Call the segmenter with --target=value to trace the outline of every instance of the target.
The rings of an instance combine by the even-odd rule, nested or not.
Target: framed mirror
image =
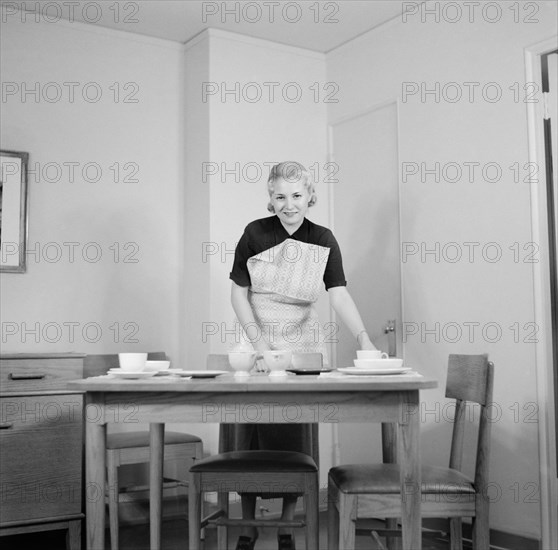
[[[24,152],[7,151],[1,150],[0,155],[0,272],[22,273],[26,271],[27,218],[27,205],[28,201],[27,182],[28,153]]]

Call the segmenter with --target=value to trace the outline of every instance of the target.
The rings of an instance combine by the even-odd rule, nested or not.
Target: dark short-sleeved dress
[[[308,244],[329,248],[330,252],[323,277],[326,290],[338,286],[346,286],[341,254],[339,246],[332,232],[327,228],[316,224],[305,218],[296,232],[291,235],[288,234],[277,216],[270,216],[252,222],[247,226],[236,248],[233,267],[229,277],[238,285],[244,287],[252,285],[247,266],[248,259],[280,244],[289,238]]]
[[[322,352],[326,358],[324,337],[313,304],[316,300],[323,280],[326,289],[346,285],[340,249],[332,231],[305,218],[296,232],[289,235],[276,215],[250,222],[236,247],[234,262],[230,277],[239,286],[250,287],[248,296],[256,322],[261,329],[261,333],[272,349],[288,349],[301,352]],[[310,453],[310,424],[244,424],[236,427],[234,449],[246,449],[287,450]]]

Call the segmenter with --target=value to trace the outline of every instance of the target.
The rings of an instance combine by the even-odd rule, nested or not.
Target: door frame
[[[544,110],[543,101],[535,103],[526,103],[527,109],[529,156],[529,161],[539,167],[539,182],[530,182],[531,214],[531,221],[533,241],[539,244],[540,259],[538,263],[533,263],[534,301],[535,324],[539,329],[539,337],[535,345],[535,354],[537,381],[537,399],[539,408],[538,427],[540,482],[541,531],[543,548],[558,548],[558,519],[555,508],[558,497],[555,412],[556,400],[554,393],[550,299],[548,253],[549,247],[546,208],[546,185],[544,136],[543,122]],[[525,48],[525,68],[526,82],[538,85],[538,90],[542,90],[541,65],[541,56],[558,48],[558,34],[550,38]]]

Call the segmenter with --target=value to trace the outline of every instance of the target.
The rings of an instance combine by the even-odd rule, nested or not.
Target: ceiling
[[[105,0],[72,2],[60,1],[48,2],[1,0],[4,10],[13,10],[14,4],[19,4],[20,9],[35,15],[25,13],[12,15],[55,22],[61,18],[172,41],[184,44],[207,28],[216,28],[325,53],[401,14],[402,4],[399,0],[349,0],[327,1],[306,0],[288,1],[282,0],[256,1],[141,0]]]

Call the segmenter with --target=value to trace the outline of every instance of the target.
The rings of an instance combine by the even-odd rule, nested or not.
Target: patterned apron
[[[248,296],[258,326],[262,331],[262,335],[273,349],[287,349],[299,352],[322,352],[324,365],[328,363],[323,331],[320,326],[317,314],[313,306],[319,295],[330,248],[305,243],[292,239],[288,239],[280,244],[248,259],[247,266],[251,279],[251,286]],[[310,424],[242,424],[234,426],[233,450],[261,449],[272,450],[285,450],[303,452],[312,456],[312,428]]]
[[[322,352],[324,359],[324,363],[328,363],[323,331],[313,304],[318,298],[330,249],[292,239],[287,239],[280,244],[248,259],[247,266],[251,279],[251,286],[248,296],[257,324],[272,349],[287,349],[299,352]]]

